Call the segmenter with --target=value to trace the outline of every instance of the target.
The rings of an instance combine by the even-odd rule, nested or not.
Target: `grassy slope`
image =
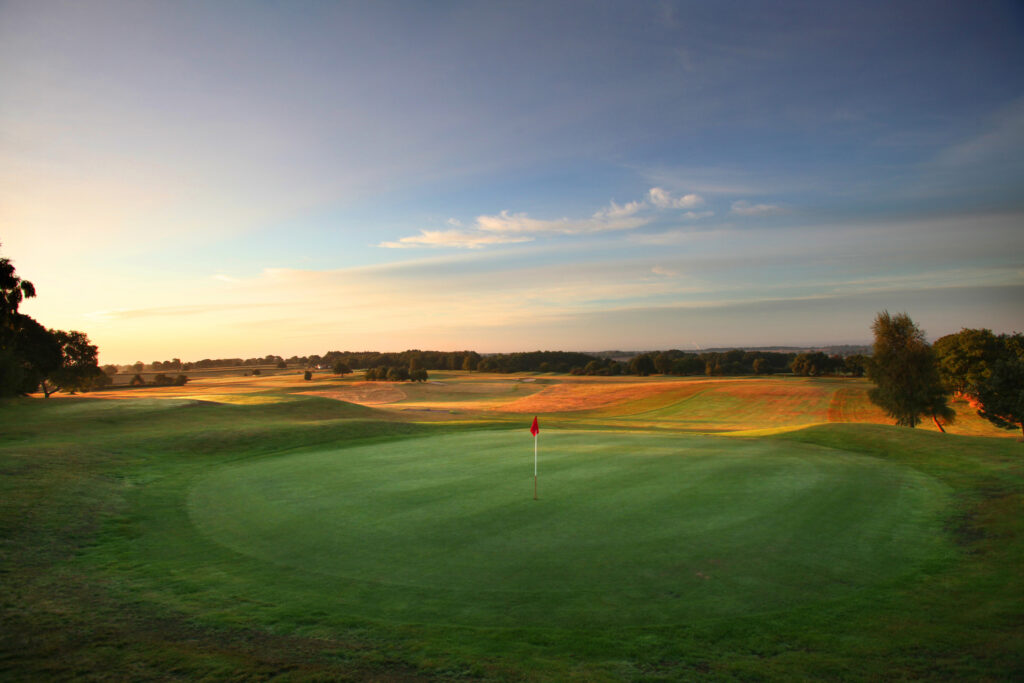
[[[359,618],[339,619],[273,604],[246,604],[217,582],[215,562],[205,589],[194,573],[170,563],[149,574],[109,549],[130,547],[160,515],[184,515],[185,484],[219,464],[277,457],[276,453],[375,443],[460,429],[380,420],[376,412],[323,399],[243,407],[139,401],[109,403],[76,400],[16,403],[0,409],[0,562],[4,585],[0,673],[10,677],[97,675],[116,670],[138,678],[176,672],[183,676],[278,675],[400,679],[422,677],[674,678],[698,675],[785,678],[796,676],[978,676],[1021,677],[1021,567],[1024,563],[1020,445],[1011,441],[948,436],[862,425],[826,425],[773,437],[781,447],[796,442],[862,453],[923,472],[950,487],[953,502],[944,520],[946,537],[958,545],[954,562],[909,582],[866,591],[829,605],[734,617],[709,623],[619,631],[529,628],[521,630],[392,624]]]

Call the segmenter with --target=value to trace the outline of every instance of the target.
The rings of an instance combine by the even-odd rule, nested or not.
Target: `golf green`
[[[495,626],[620,626],[682,623],[798,607],[904,581],[949,553],[940,523],[949,494],[944,484],[913,469],[864,455],[774,440],[616,433],[546,431],[540,437],[540,500],[533,500],[533,442],[527,432],[487,431],[394,441],[377,445],[278,455],[222,466],[195,479],[188,493],[187,514],[203,536],[229,552],[211,574],[236,574],[231,590],[244,597],[295,609],[396,621]],[[252,582],[248,590],[237,581],[245,575]]]

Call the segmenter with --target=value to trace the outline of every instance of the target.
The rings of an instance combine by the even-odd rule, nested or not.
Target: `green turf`
[[[289,402],[238,406],[179,401],[66,399],[8,402],[0,413],[0,678],[20,680],[119,678],[378,680],[441,680],[918,679],[1015,680],[1024,676],[1022,445],[1011,440],[945,435],[873,425],[833,424],[762,438],[545,428],[541,435],[541,501],[532,501],[532,442],[524,427],[496,430],[494,425],[410,424],[376,411],[325,399],[293,397]]]
[[[946,485],[908,468],[822,447],[708,437],[672,437],[592,432],[545,433],[543,497],[532,500],[532,441],[526,432],[484,432],[401,441],[391,445],[295,454],[225,466],[203,474],[188,490],[188,517],[201,534],[245,557],[232,571],[258,570],[280,599],[383,619],[490,626],[635,626],[702,621],[832,599],[903,578],[950,554],[940,517],[949,497]],[[133,540],[140,561],[148,558],[147,538]],[[164,544],[173,530],[158,526],[148,533]],[[186,553],[172,546],[163,552]]]

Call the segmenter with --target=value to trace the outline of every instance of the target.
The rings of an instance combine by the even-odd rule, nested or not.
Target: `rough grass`
[[[310,383],[269,391],[259,382],[245,396],[264,402],[232,406],[188,399],[69,399],[8,401],[0,409],[0,676],[21,680],[85,678],[387,680],[935,679],[1018,680],[1024,677],[1022,445],[1011,438],[992,439],[854,423],[823,424],[755,438],[687,436],[687,409],[652,396],[607,406],[606,425],[593,410],[541,416],[542,500],[532,503],[531,444],[522,415],[486,411],[464,424],[410,423],[408,414],[297,394]],[[578,571],[556,561],[559,553],[509,541],[512,561],[497,562],[505,524],[543,527],[547,546],[580,559]],[[801,400],[829,417],[838,390],[858,384],[797,380],[831,398]],[[552,595],[516,576],[517,565],[534,580],[544,565],[560,589]],[[482,588],[492,576],[514,585],[507,602]],[[503,512],[517,505],[541,518],[506,523]],[[728,409],[725,398],[701,418],[710,423]],[[482,451],[481,447],[508,438],[511,450]],[[430,557],[431,538],[451,553]],[[552,429],[573,424],[587,426],[587,434]],[[304,481],[327,493],[302,497]],[[621,551],[602,564],[604,543]],[[490,473],[495,480],[489,496],[479,492]],[[858,395],[848,391],[838,406],[854,405]],[[692,536],[703,523],[716,532]]]
[[[113,390],[88,394],[97,398],[136,399],[143,397],[170,399],[178,398],[236,404],[258,404],[291,400],[311,395],[382,409],[393,417],[423,421],[512,421],[535,414],[560,423],[601,428],[618,427],[717,433],[799,427],[828,422],[889,424],[893,421],[866,399],[870,383],[864,379],[783,377],[707,378],[574,377],[550,375],[512,375],[435,371],[427,383],[363,382],[359,376],[339,377],[327,372],[315,373],[313,381],[305,381],[297,374],[255,377],[226,376],[201,378],[182,387]],[[1015,437],[1014,431],[1002,430],[985,421],[964,401],[952,402],[958,416],[955,423],[945,428],[952,434]],[[918,429],[938,431],[928,419]]]

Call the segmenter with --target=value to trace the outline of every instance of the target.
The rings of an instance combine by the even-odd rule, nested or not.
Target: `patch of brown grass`
[[[682,381],[674,382],[634,382],[627,383],[569,382],[550,386],[535,394],[508,403],[500,407],[501,412],[522,413],[553,413],[592,410],[669,394],[692,394],[699,390],[693,382]]]
[[[405,399],[407,395],[398,385],[389,383],[361,382],[330,389],[304,391],[303,394],[320,396],[363,405],[378,405],[394,403]]]

